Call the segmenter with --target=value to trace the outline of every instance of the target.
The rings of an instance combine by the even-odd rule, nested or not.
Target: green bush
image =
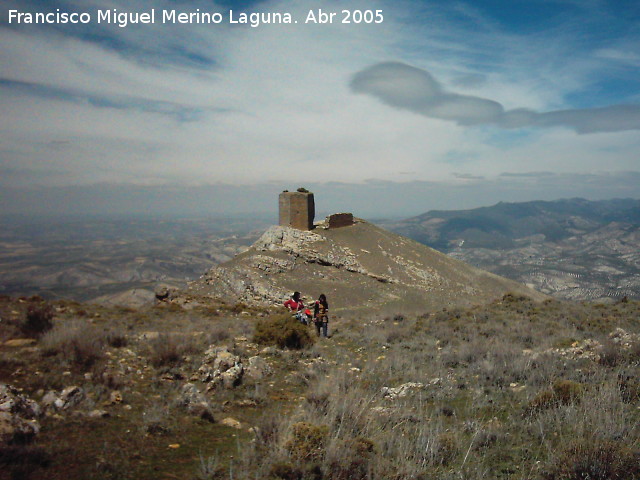
[[[281,348],[300,349],[307,348],[313,345],[315,341],[314,337],[309,333],[309,329],[288,315],[278,315],[280,316],[271,317],[256,324],[253,341],[258,344],[263,345],[273,345]]]
[[[285,445],[286,450],[294,457],[300,460],[318,460],[324,455],[325,445],[328,434],[328,427],[325,425],[318,426],[305,422],[299,422],[293,425],[291,438]]]
[[[19,326],[20,330],[26,335],[31,336],[40,336],[47,332],[53,328],[53,323],[54,311],[52,306],[47,304],[42,305],[32,305],[28,307],[24,321]]]
[[[576,401],[583,395],[583,385],[577,382],[569,380],[558,380],[553,385],[553,392],[559,403],[567,405]]]

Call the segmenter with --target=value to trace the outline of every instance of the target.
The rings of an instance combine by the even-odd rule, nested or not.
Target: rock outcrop
[[[213,389],[219,386],[226,388],[232,388],[240,383],[244,372],[244,368],[239,356],[232,354],[227,347],[218,347],[211,345],[204,355],[203,362],[195,377],[202,382],[209,384],[208,389]]]
[[[0,384],[0,444],[26,443],[34,438],[40,432],[40,426],[37,419],[42,415],[42,410],[37,402],[20,393],[19,389],[7,384]]]

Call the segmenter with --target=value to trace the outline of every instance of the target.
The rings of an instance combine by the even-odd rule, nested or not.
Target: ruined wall
[[[279,226],[286,226],[302,230],[312,230],[315,214],[315,205],[313,192],[282,192],[279,196]]]
[[[327,216],[325,220],[325,227],[331,229],[343,227],[350,226],[354,224],[354,219],[352,213],[338,213],[331,215]]]

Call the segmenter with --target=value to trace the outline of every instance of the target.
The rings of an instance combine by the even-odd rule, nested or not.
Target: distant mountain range
[[[545,293],[572,299],[597,299],[631,297],[640,297],[640,200],[624,199],[593,201],[578,198],[553,201],[538,201],[519,203],[499,203],[493,206],[468,210],[448,211],[433,211],[385,226],[394,231],[476,266],[527,284]]]

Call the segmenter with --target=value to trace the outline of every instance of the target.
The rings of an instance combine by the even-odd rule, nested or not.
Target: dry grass
[[[306,375],[308,390],[300,407],[286,418],[271,418],[268,433],[261,432],[239,478],[290,478],[355,479],[528,478],[533,479],[638,478],[630,462],[638,456],[636,445],[640,444],[638,366],[631,352],[622,352],[617,344],[615,361],[573,357],[558,350],[592,337],[601,341],[617,326],[638,331],[633,319],[640,310],[636,302],[611,307],[606,317],[594,306],[549,301],[539,305],[525,298],[509,296],[494,304],[463,310],[447,310],[417,318],[374,319],[365,326],[356,322],[342,324],[334,340],[357,349],[345,355],[339,365],[320,376]],[[393,400],[382,395],[381,387],[395,387],[411,381],[425,385]],[[300,437],[301,425],[314,434]],[[611,466],[609,470],[600,469],[603,462]],[[335,349],[338,358],[345,347]],[[300,445],[305,455],[291,446]],[[621,476],[626,467],[628,477]]]
[[[78,366],[88,367],[91,366],[104,356],[103,350],[105,343],[105,334],[97,328],[80,320],[75,321],[69,321],[59,324],[43,336],[40,343],[43,354],[49,356],[58,356],[71,363]]]
[[[640,442],[640,369],[636,345],[607,344],[609,333],[619,327],[637,335],[640,304],[634,301],[604,306],[558,302],[535,303],[525,298],[509,296],[491,304],[464,309],[451,309],[398,319],[373,316],[334,321],[334,336],[301,350],[264,349],[250,342],[252,325],[274,326],[274,320],[246,316],[206,318],[194,311],[125,313],[97,324],[98,333],[111,331],[127,339],[127,348],[101,343],[110,356],[101,364],[110,375],[115,375],[132,411],[111,407],[117,416],[104,420],[102,434],[113,428],[112,444],[139,452],[141,457],[104,459],[98,470],[94,459],[86,470],[95,473],[77,478],[126,477],[157,478],[158,473],[174,478],[290,479],[344,480],[511,479],[550,480],[638,478],[634,468]],[[275,373],[261,381],[206,393],[218,417],[235,417],[244,424],[238,431],[189,416],[185,410],[167,407],[199,366],[206,346],[225,343],[244,358],[259,354],[269,362]],[[68,332],[48,348],[55,357],[40,357],[52,369],[72,342],[64,339],[77,337]],[[181,334],[165,334],[155,341],[137,339],[141,331],[177,331]],[[105,383],[86,390],[100,403],[110,392]],[[586,340],[594,340],[606,346],[599,351],[580,350]],[[394,398],[384,387],[397,388],[410,382],[414,384]],[[79,421],[72,428],[82,430],[85,439],[92,440],[94,434]],[[63,325],[75,331],[74,323],[60,318],[50,337]],[[64,425],[47,423],[43,435]],[[63,382],[84,381],[74,368],[73,378]],[[85,325],[96,316],[88,306]],[[5,369],[8,374],[21,366],[12,364]],[[274,337],[285,329],[267,329]],[[181,460],[163,462],[169,454]],[[90,453],[76,452],[78,459]],[[120,422],[122,430],[110,427]],[[166,449],[175,442],[180,448]]]
[[[183,362],[185,355],[199,351],[202,348],[198,339],[191,334],[183,334],[172,333],[168,334],[161,334],[157,337],[150,340],[148,344],[148,357],[151,364],[156,367],[177,365]]]

